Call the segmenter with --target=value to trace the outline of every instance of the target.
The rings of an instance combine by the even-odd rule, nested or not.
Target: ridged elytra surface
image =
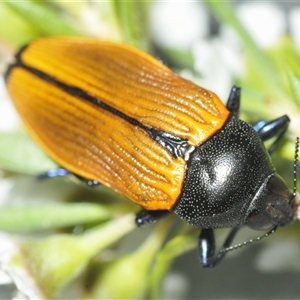
[[[147,209],[170,209],[174,204],[180,195],[186,172],[186,162],[182,157],[175,158],[165,149],[150,137],[146,129],[154,128],[187,140],[191,146],[199,146],[217,132],[224,125],[229,113],[216,95],[178,76],[161,63],[145,53],[124,45],[83,38],[48,38],[34,41],[19,54],[19,59],[7,74],[7,85],[9,93],[21,117],[32,136],[55,161],[72,172],[88,178],[95,179]],[[35,70],[52,78],[53,82],[31,70]]]

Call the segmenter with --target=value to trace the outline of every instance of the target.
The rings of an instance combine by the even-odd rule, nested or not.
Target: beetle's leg
[[[215,240],[214,233],[213,229],[202,229],[202,230],[199,236],[198,248],[199,248],[200,259],[202,266],[206,268],[213,267],[216,265],[223,259],[227,252],[221,252],[221,251],[216,254],[215,251]],[[239,228],[233,228],[228,235],[223,245],[223,249],[228,248],[231,244]]]
[[[288,116],[284,115],[284,116],[268,122],[262,121],[256,123],[253,127],[258,133],[262,141],[265,141],[270,139],[274,137],[276,137],[275,141],[272,144],[268,150],[271,155],[276,149],[287,131],[290,120]]]
[[[239,113],[240,102],[240,98],[241,90],[239,87],[233,86],[230,93],[226,106],[229,111],[234,115],[237,117]]]
[[[76,174],[72,173],[73,177],[74,176],[81,182],[89,187],[95,188],[93,187],[98,187],[102,184],[100,183],[99,182],[99,181],[91,179],[86,178]]]
[[[69,175],[73,175],[74,176],[80,181],[90,187],[96,187],[100,185],[100,184],[97,180],[93,180],[85,178],[79,175],[73,173],[64,168],[61,168],[60,166],[60,168],[48,170],[48,171],[37,176],[38,179],[45,179],[57,177],[65,177]]]
[[[149,224],[155,223],[162,218],[170,213],[170,211],[166,210],[144,210],[144,209],[140,211],[136,216],[135,222],[138,227],[140,227]]]
[[[214,233],[213,229],[202,229],[202,230],[199,236],[198,246],[199,250],[200,260],[203,267],[211,267],[215,264],[211,265],[215,259],[215,240]]]
[[[38,175],[37,178],[42,180],[45,179],[59,177],[65,177],[69,175],[70,173],[69,171],[64,168],[60,168],[62,167],[55,169],[51,169],[47,171],[44,173]]]

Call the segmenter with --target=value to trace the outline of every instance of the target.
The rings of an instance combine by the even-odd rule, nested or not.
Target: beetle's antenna
[[[257,242],[269,236],[274,233],[276,232],[277,226],[275,226],[269,231],[263,235],[247,241],[242,242],[244,243],[235,244],[235,245],[223,248],[219,251],[220,254],[224,254],[224,253],[238,249],[243,247],[254,242]]]
[[[294,177],[293,180],[294,183],[293,188],[293,198],[295,198],[297,193],[297,170],[298,166],[299,148],[299,137],[296,138],[295,147],[295,153],[294,157],[293,172]]]

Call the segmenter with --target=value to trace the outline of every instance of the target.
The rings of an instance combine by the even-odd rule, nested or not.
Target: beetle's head
[[[269,176],[266,180],[261,186],[251,203],[248,212],[246,216],[245,224],[251,228],[255,230],[264,230],[276,226],[283,226],[288,224],[293,221],[294,213],[294,194],[290,192],[281,177],[276,174],[272,174],[274,175]]]

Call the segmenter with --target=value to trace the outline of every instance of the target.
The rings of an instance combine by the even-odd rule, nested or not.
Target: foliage
[[[140,229],[148,236],[145,240],[139,239],[141,246],[132,249],[128,247],[122,248],[123,237],[129,238],[131,230],[136,234],[133,214],[136,210],[135,206],[104,187],[92,192],[71,183],[67,184],[74,193],[63,191],[62,184],[66,183],[64,179],[56,180],[54,184],[42,183],[45,189],[42,191],[37,188],[37,182],[30,182],[29,187],[36,192],[39,203],[30,202],[32,194],[19,188],[23,179],[57,166],[34,143],[25,131],[19,129],[9,132],[0,132],[0,166],[3,171],[2,182],[9,182],[13,187],[22,191],[21,195],[16,191],[8,194],[9,205],[0,209],[0,230],[10,232],[18,250],[11,255],[11,268],[23,268],[34,281],[40,297],[47,298],[60,297],[63,290],[76,279],[81,297],[86,298],[117,298],[121,296],[128,298],[162,298],[162,283],[175,258],[196,247],[196,232],[186,225],[174,226],[174,218],[168,218],[150,229]],[[149,3],[136,1],[78,2],[74,3],[46,1],[42,2],[32,0],[20,2],[1,2],[0,7],[0,19],[5,26],[0,27],[0,43],[15,49],[39,36],[62,35],[93,35],[118,41],[122,41],[151,52],[150,39],[146,20],[148,11],[151,7]],[[253,115],[256,119],[273,117],[280,103],[280,111],[285,111],[292,116],[299,115],[300,103],[300,72],[299,55],[292,40],[287,36],[273,49],[265,51],[257,47],[237,18],[228,2],[205,1],[221,22],[235,29],[243,45],[247,75],[242,78],[236,78],[236,82],[243,86],[243,115],[251,121]],[[297,132],[293,127],[288,140],[281,150],[281,155],[289,160],[293,158],[293,139]],[[47,201],[46,192],[56,184],[60,195],[55,200]],[[176,55],[183,55],[174,48],[171,59],[176,62]],[[92,24],[88,23],[85,13],[97,20]],[[17,198],[22,201],[12,201]]]

